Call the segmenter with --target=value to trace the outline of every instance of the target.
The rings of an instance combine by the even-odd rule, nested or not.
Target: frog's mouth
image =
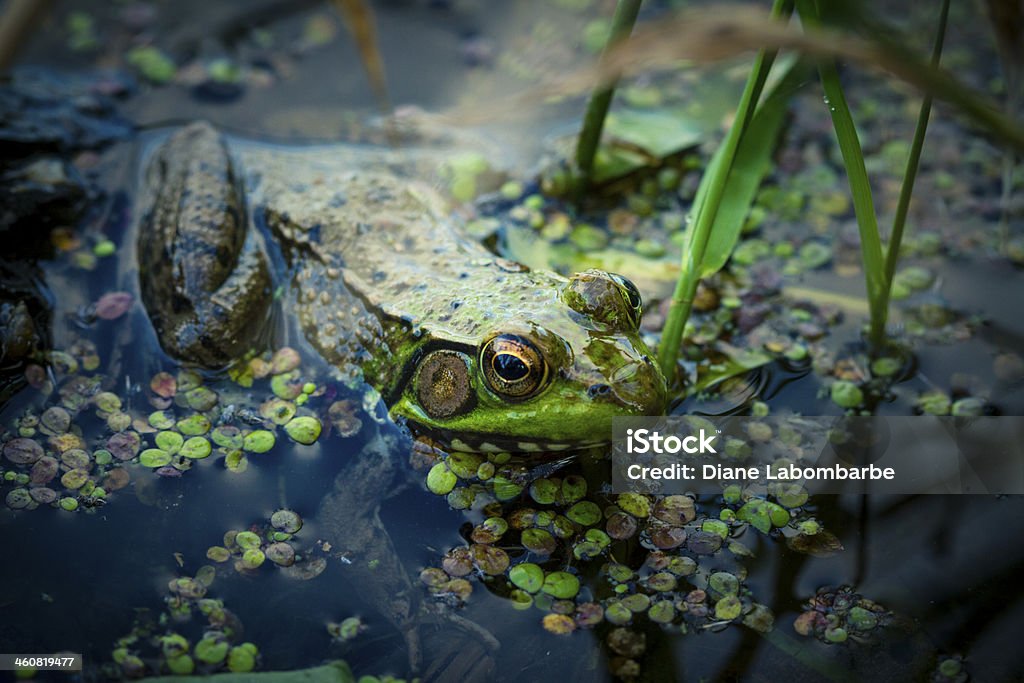
[[[422,434],[456,451],[484,453],[498,453],[502,452],[535,454],[544,453],[563,453],[567,451],[587,449],[611,443],[606,439],[600,439],[570,442],[539,440],[517,439],[501,435],[453,433],[435,429],[409,421],[408,425],[413,433],[417,435]]]

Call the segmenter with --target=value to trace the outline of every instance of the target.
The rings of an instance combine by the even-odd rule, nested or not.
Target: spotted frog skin
[[[612,416],[661,413],[666,399],[666,383],[639,333],[641,302],[635,287],[624,278],[601,271],[588,271],[569,278],[527,268],[498,257],[458,234],[442,196],[417,177],[417,153],[375,152],[343,146],[289,149],[227,140],[208,124],[196,123],[176,132],[155,153],[147,169],[138,248],[142,297],[164,349],[176,358],[209,366],[222,365],[246,352],[268,315],[273,285],[285,285],[284,306],[294,312],[308,341],[346,380],[362,379],[379,390],[393,416],[459,450],[553,451],[608,440]],[[278,242],[288,271],[273,278],[266,255],[265,239]]]

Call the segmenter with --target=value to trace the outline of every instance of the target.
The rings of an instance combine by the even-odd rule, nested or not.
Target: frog
[[[597,446],[610,440],[613,417],[662,413],[666,402],[666,381],[641,333],[642,299],[627,278],[595,269],[566,276],[529,268],[497,255],[463,233],[449,203],[423,173],[438,160],[436,151],[369,149],[340,143],[324,146],[279,146],[226,137],[209,123],[197,122],[176,131],[149,156],[140,193],[137,253],[140,295],[162,349],[180,361],[215,368],[228,364],[254,345],[273,310],[275,293],[307,341],[343,383],[365,382],[378,392],[393,421],[448,450],[543,455]],[[325,525],[337,536],[331,541],[363,558],[377,603],[406,637],[412,670],[419,666],[418,629],[423,610],[376,513],[398,470],[391,445],[378,436],[356,455],[320,508]]]

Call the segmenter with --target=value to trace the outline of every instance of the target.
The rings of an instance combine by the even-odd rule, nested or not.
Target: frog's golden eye
[[[634,326],[639,327],[642,316],[642,298],[636,286],[628,279],[618,274],[610,273],[609,275],[618,286],[625,302]]]
[[[469,369],[469,357],[456,351],[440,350],[429,353],[419,365],[414,382],[419,404],[432,418],[441,419],[465,413],[473,407],[475,395],[472,390]]]
[[[504,334],[493,338],[483,346],[480,355],[480,364],[487,386],[497,394],[509,400],[524,400],[536,394],[545,384],[548,374],[547,364],[542,354],[529,340],[516,335]]]

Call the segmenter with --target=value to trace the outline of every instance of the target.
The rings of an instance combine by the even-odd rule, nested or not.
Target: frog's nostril
[[[590,386],[587,391],[588,397],[593,398],[599,397],[607,395],[611,392],[611,387],[606,384],[596,384]]]

